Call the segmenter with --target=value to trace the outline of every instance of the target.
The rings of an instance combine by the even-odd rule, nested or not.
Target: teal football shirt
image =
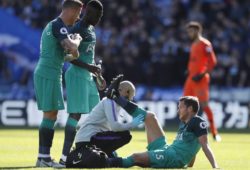
[[[65,74],[66,85],[67,95],[67,113],[78,113],[82,114],[85,113],[89,113],[93,108],[100,100],[99,93],[98,91],[92,75],[89,71],[83,68],[71,64],[67,70]],[[88,64],[95,64],[95,59],[94,61],[95,53],[96,35],[93,25],[88,25],[82,20],[81,20],[73,26],[70,32],[73,33],[79,33],[82,38],[82,40],[79,47],[79,51],[80,55],[78,60]]]
[[[188,123],[182,123],[180,124],[178,132],[176,138],[170,146],[171,147],[176,151],[177,155],[179,155],[184,164],[188,164],[197,153],[201,147],[201,146],[198,140],[199,137],[208,133],[207,130],[207,124],[205,121],[205,120],[198,116],[194,116]]]
[[[39,60],[34,72],[34,85],[37,102],[39,110],[47,111],[64,109],[63,95],[62,92],[62,69],[64,61],[64,50],[60,43],[64,39],[68,38],[68,31],[61,18],[58,18],[48,23],[44,30],[43,29],[40,45],[40,55]]]
[[[60,43],[63,39],[67,38],[68,34],[68,31],[61,18],[58,18],[48,23],[44,30],[43,29],[40,45],[40,55],[39,60],[37,66],[35,70],[35,74],[37,74],[43,77],[50,79],[61,79],[63,63],[64,63],[64,50]]]
[[[95,59],[94,61],[95,54],[96,36],[94,26],[90,25],[86,25],[84,21],[82,20],[77,23],[74,26],[71,30],[71,33],[79,33],[82,38],[82,40],[78,49],[80,54],[79,59],[80,60],[85,63],[90,64],[95,64]],[[71,64],[67,71],[69,71],[71,75],[72,74],[76,75],[77,77],[81,77],[90,80],[94,79],[93,78],[90,72],[87,70]]]

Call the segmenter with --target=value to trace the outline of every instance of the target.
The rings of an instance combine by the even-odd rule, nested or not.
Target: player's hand
[[[72,41],[73,39],[73,41],[77,46],[78,47],[79,46],[81,41],[82,41],[82,36],[81,38],[80,34],[74,33],[76,34],[71,34],[70,37]]]
[[[77,40],[81,41],[82,40],[82,36],[81,38],[80,34],[76,33],[75,34],[71,34],[70,36],[72,40]]]
[[[101,74],[98,74],[96,78],[96,82],[98,90],[103,91],[106,87],[106,82],[104,78],[103,78]]]
[[[144,115],[140,114],[136,117],[135,117],[131,123],[132,127],[131,125],[131,128],[135,128],[139,126],[139,125],[143,123],[144,119]]]
[[[79,57],[74,57],[72,54],[68,53],[64,56],[64,61],[65,61],[69,62],[77,59]]]
[[[198,82],[203,78],[205,74],[203,72],[202,74],[198,74],[192,77],[192,79],[193,81]]]

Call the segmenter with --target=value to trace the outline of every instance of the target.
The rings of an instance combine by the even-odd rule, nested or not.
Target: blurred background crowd
[[[103,60],[104,76],[108,82],[114,76],[119,73],[123,73],[125,77],[136,84],[148,87],[143,98],[147,99],[151,92],[151,88],[182,88],[185,80],[185,75],[191,42],[188,39],[185,30],[185,25],[188,21],[193,20],[200,21],[203,26],[203,35],[211,41],[218,60],[218,64],[212,74],[211,84],[213,88],[236,87],[242,88],[250,86],[250,1],[246,0],[236,1],[238,0],[112,0],[102,0],[104,8],[104,15],[96,30],[97,36],[96,57]],[[33,97],[33,90],[32,80],[35,63],[31,63],[23,56],[16,55],[11,50],[7,50],[2,47],[0,42],[0,76],[1,90],[12,88],[12,94],[6,93],[5,98],[28,98]],[[46,24],[60,13],[61,1],[57,0],[0,0],[0,9],[5,11],[11,15],[18,17],[28,26],[38,30],[42,30]],[[39,56],[34,56],[34,61],[37,61]],[[0,99],[3,98],[0,91]]]

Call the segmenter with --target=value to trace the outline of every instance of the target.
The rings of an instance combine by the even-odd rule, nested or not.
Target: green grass
[[[19,129],[21,130],[13,129],[9,130],[5,129],[0,129],[0,169],[2,168],[15,169],[13,168],[25,169],[34,166],[36,160],[38,149],[38,131],[35,129]],[[250,135],[247,133],[222,133],[221,135],[223,140],[221,143],[217,143],[213,142],[211,138],[209,138],[211,147],[213,150],[216,157],[218,163],[221,168],[227,170],[245,170],[250,169]],[[133,137],[131,142],[118,151],[119,156],[127,156],[131,154],[131,153],[145,151],[146,145],[147,145],[144,131],[136,131],[131,133],[133,133]],[[63,130],[58,130],[55,134],[54,141],[51,153],[56,160],[60,159],[63,140]],[[201,150],[198,154],[193,170],[198,170],[211,169],[210,165],[202,151]],[[167,138],[169,143],[171,143],[175,136],[175,132],[167,132]]]

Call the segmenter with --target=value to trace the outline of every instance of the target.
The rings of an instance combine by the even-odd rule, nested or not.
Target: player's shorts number
[[[156,154],[155,156],[157,160],[161,160],[164,159],[164,155],[160,154]]]

